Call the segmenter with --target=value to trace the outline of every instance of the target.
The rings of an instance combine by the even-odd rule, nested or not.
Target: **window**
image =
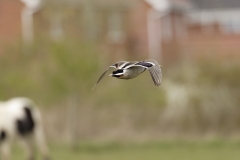
[[[235,19],[236,20],[230,20],[222,23],[221,26],[222,29],[224,33],[229,34],[240,34],[240,18],[239,20]]]

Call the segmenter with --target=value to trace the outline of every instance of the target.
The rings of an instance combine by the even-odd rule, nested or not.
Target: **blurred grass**
[[[133,138],[140,139],[155,139],[160,138],[164,135],[168,136],[173,135],[178,136],[194,134],[201,136],[212,134],[226,136],[237,135],[240,131],[240,111],[238,105],[240,103],[239,78],[240,65],[238,59],[224,60],[221,61],[214,58],[179,62],[171,66],[163,66],[163,78],[161,87],[155,87],[147,71],[135,79],[129,80],[120,80],[107,76],[99,83],[93,91],[91,90],[100,76],[109,66],[115,62],[112,57],[111,53],[106,53],[97,45],[93,43],[83,42],[73,39],[54,42],[46,40],[39,40],[30,46],[26,47],[20,44],[7,48],[0,59],[0,99],[5,100],[17,96],[25,96],[34,100],[43,112],[47,134],[51,140],[60,141],[65,141],[70,137],[82,139],[129,139]],[[172,94],[173,98],[178,98],[185,95],[187,99],[187,104],[182,104],[182,99],[170,105],[168,92],[179,88],[185,90],[184,94]],[[124,60],[132,59],[141,60],[130,56],[127,59],[123,56],[117,56]],[[171,89],[167,89],[168,83],[173,84]]]
[[[225,159],[234,160],[238,160],[240,157],[239,148],[240,150],[240,143],[237,141],[229,141],[216,140],[212,141],[199,142],[195,141],[168,141],[156,142],[134,143],[123,143],[117,142],[103,143],[99,143],[83,142],[79,145],[77,150],[71,150],[66,146],[62,144],[52,144],[51,147],[52,159],[63,160],[75,160],[79,159],[88,160],[123,160],[147,160],[145,159],[152,160],[160,159],[175,160],[204,160],[227,160]],[[13,159],[24,160],[23,155],[19,147],[15,147],[14,150]]]

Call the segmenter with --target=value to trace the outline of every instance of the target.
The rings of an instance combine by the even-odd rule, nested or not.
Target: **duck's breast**
[[[140,67],[133,67],[131,68],[130,68],[126,70],[124,70],[124,76],[120,78],[125,79],[131,79],[136,77],[145,71],[147,69]]]

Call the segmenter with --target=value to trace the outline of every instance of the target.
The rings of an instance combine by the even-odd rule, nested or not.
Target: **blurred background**
[[[166,159],[224,159],[240,159],[240,93],[239,89],[240,67],[240,1],[234,0],[0,0],[0,100],[6,100],[16,96],[25,96],[35,100],[43,114],[46,134],[52,150],[53,157],[57,159],[144,159],[155,159],[159,157]],[[142,60],[154,58],[162,65],[163,78],[161,87],[155,87],[148,72],[136,78],[128,81],[115,79],[106,76],[92,92],[91,90],[101,74],[110,65],[120,60]],[[70,147],[78,151],[70,154]],[[19,157],[20,151],[14,156]]]

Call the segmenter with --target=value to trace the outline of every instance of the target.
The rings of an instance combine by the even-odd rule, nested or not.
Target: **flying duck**
[[[102,74],[95,85],[92,89],[92,91],[105,75],[110,68],[115,68],[116,70],[112,72],[113,73],[108,76],[119,78],[117,79],[131,79],[136,77],[141,74],[146,70],[148,70],[150,74],[155,85],[155,86],[159,86],[161,84],[162,74],[161,70],[162,66],[158,64],[155,60],[145,60],[141,61],[130,61],[132,62],[124,61],[120,61],[108,67],[108,69],[104,72]]]

